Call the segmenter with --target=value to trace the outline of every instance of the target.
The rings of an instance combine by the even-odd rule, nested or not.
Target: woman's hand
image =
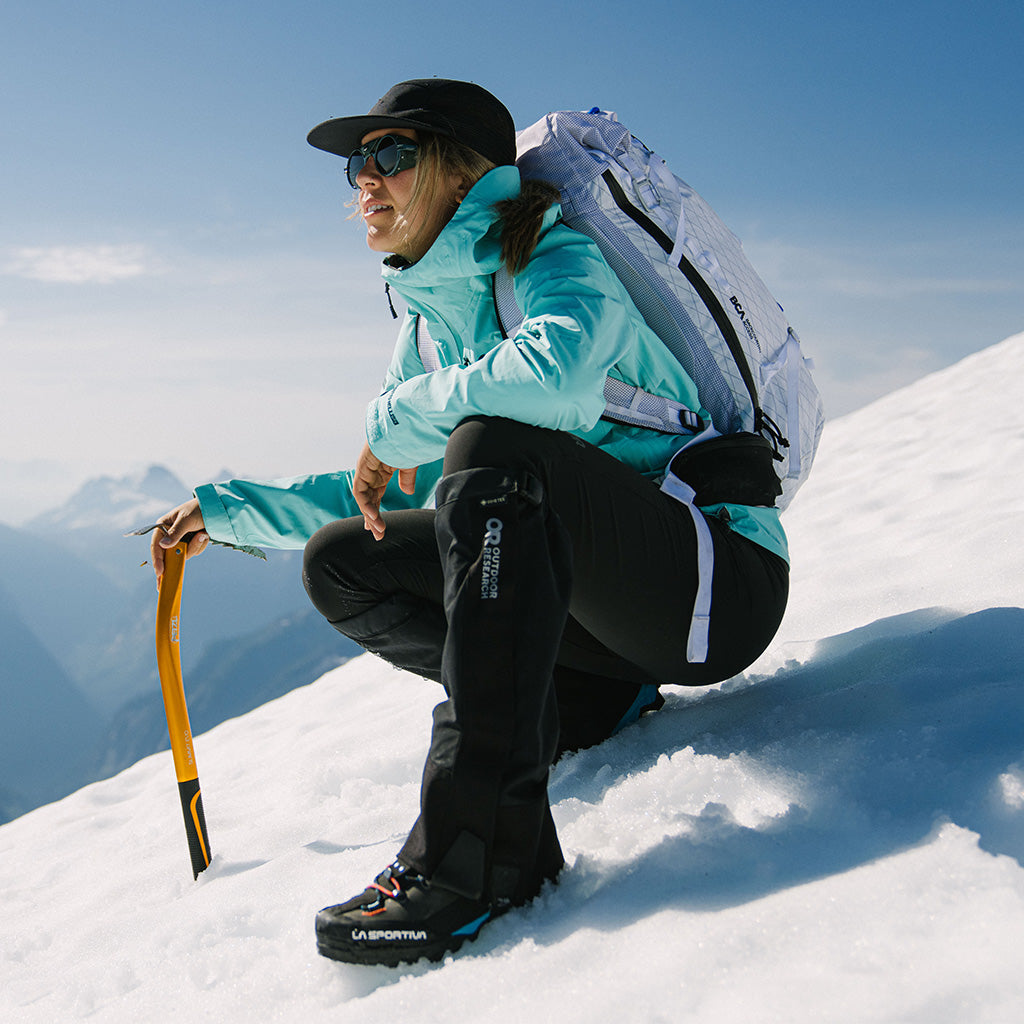
[[[375,540],[381,540],[385,531],[385,525],[380,513],[380,506],[384,492],[396,469],[383,463],[373,454],[368,445],[364,445],[353,473],[352,489],[357,504],[364,517],[364,527],[374,535]],[[399,485],[405,493],[414,494],[415,486],[416,468],[397,470],[399,477]]]
[[[154,531],[151,541],[151,558],[153,567],[158,579],[162,577],[165,567],[164,550],[171,547],[188,534],[193,534],[188,543],[186,558],[200,554],[208,546],[209,536],[205,531],[205,525],[198,500],[193,498],[167,513],[157,521],[161,529]]]

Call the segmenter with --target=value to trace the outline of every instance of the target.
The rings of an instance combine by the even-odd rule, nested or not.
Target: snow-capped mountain
[[[144,470],[121,477],[103,476],[87,481],[63,505],[36,516],[27,524],[27,528],[35,533],[52,534],[65,531],[91,530],[108,531],[114,522],[140,526],[151,523],[160,515],[179,504],[189,496],[189,490],[172,472],[158,465],[152,465]]]

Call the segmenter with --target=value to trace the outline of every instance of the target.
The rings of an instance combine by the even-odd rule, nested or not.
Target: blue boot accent
[[[452,936],[473,936],[490,917],[490,910],[475,920],[470,922],[458,929],[452,932]]]
[[[660,696],[658,687],[653,684],[646,684],[641,686],[639,691],[634,701],[613,729],[610,735],[615,735],[629,725],[637,721],[645,710],[654,709],[661,706]]]

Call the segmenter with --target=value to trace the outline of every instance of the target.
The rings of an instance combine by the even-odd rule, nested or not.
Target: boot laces
[[[372,903],[366,905],[363,911],[364,915],[370,916],[384,912],[386,908],[386,899],[393,899],[402,903],[407,897],[407,889],[423,884],[421,876],[408,870],[404,865],[397,861],[387,867],[367,888],[372,889],[379,893]]]

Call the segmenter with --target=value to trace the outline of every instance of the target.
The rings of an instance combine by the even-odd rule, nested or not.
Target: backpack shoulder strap
[[[499,328],[504,338],[510,337],[516,332],[523,321],[524,317],[515,297],[512,276],[503,261],[499,268],[492,277],[492,292]]]
[[[426,321],[420,314],[416,314],[415,337],[418,354],[427,372],[434,372],[441,367],[436,345],[429,331]]]

